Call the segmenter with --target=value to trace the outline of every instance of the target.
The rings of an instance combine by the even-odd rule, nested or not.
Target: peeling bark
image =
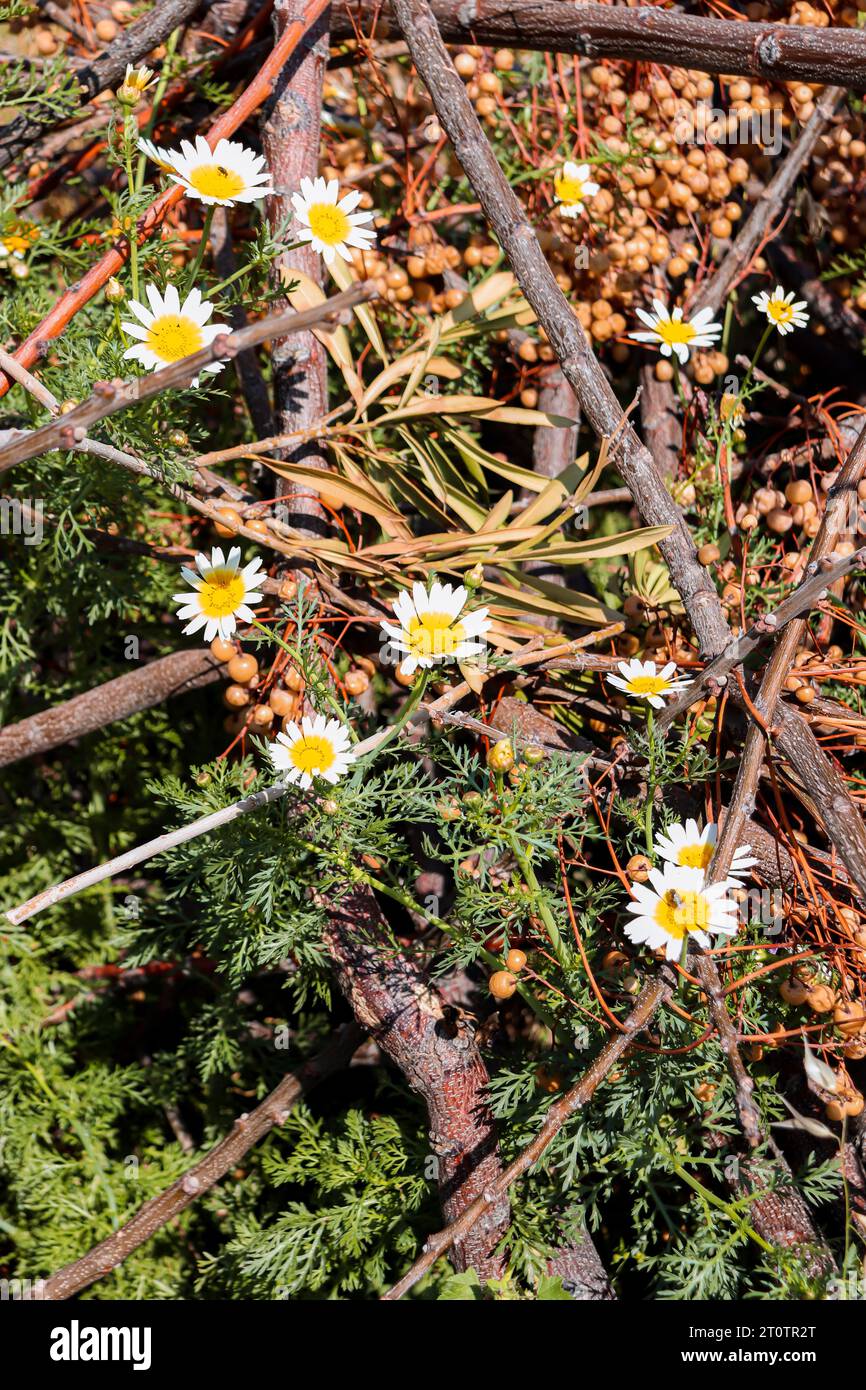
[[[336,969],[338,981],[359,1023],[372,1034],[380,1047],[401,1070],[411,1088],[421,1095],[428,1109],[432,1153],[438,1160],[440,1198],[445,1219],[450,1225],[501,1173],[497,1133],[484,1090],[489,1078],[469,1024],[459,1017],[452,1019],[438,992],[428,983],[419,967],[388,945],[386,925],[371,890],[358,887],[330,907],[324,942]],[[454,1248],[454,1264],[459,1270],[474,1269],[482,1281],[502,1276],[506,1265],[494,1249],[509,1225],[509,1202],[504,1195]]]
[[[323,81],[329,55],[328,13],[309,31],[282,73],[262,125],[263,150],[277,193],[266,200],[266,215],[273,231],[283,228],[294,213],[290,195],[300,189],[302,178],[316,179],[319,167]],[[272,354],[276,427],[279,434],[304,430],[328,412],[327,351],[311,332],[274,342]],[[278,478],[277,494],[292,499],[286,523],[308,534],[321,535],[327,531],[326,514],[307,488]],[[321,257],[307,245],[282,255],[273,271],[277,288],[295,268],[319,285],[324,277]],[[283,457],[309,467],[326,468],[326,456],[315,438]],[[275,0],[274,23],[277,38],[302,13],[302,0]],[[297,224],[293,223],[287,239],[296,239]]]
[[[0,767],[40,754],[174,697],[218,680],[225,670],[206,649],[180,651],[148,663],[129,673],[102,684],[55,707],[0,729]]]

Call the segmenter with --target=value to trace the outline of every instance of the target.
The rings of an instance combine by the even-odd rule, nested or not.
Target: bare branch
[[[276,1126],[282,1125],[297,1102],[325,1078],[344,1067],[363,1040],[364,1032],[353,1023],[341,1029],[321,1052],[284,1078],[272,1092],[252,1112],[239,1116],[230,1132],[180,1178],[143,1205],[131,1220],[83,1256],[37,1284],[37,1298],[48,1301],[60,1301],[71,1297],[113,1271],[126,1258],[219,1181],[247,1152]]]
[[[856,29],[795,26],[699,17],[655,7],[634,8],[596,3],[566,3],[556,0],[474,0],[433,0],[431,7],[446,42],[576,54],[596,61],[613,58],[694,69],[711,73],[751,75],[776,80],[822,84],[837,83],[857,91],[866,91],[866,36]],[[347,6],[336,5],[332,25],[333,37],[354,38],[356,25],[385,39],[396,31],[390,20],[397,7],[388,0],[351,0]]]

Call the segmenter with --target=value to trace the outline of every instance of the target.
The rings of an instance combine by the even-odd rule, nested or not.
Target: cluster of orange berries
[[[838,470],[820,473],[816,489],[805,478],[790,481],[783,490],[767,486],[759,487],[748,502],[740,504],[735,514],[736,523],[745,532],[753,531],[763,523],[770,532],[780,537],[796,531],[807,539],[812,539],[819,531],[826,504],[826,496],[836,479]],[[785,556],[783,563],[795,580],[801,577],[806,560],[805,553],[792,552]],[[860,506],[853,520],[859,530],[866,530],[866,482],[857,485]],[[841,541],[834,552],[838,558],[853,554],[856,547],[853,541]]]
[[[223,698],[231,712],[224,722],[225,732],[235,735],[245,727],[254,732],[264,732],[280,720],[285,724],[300,717],[304,711],[305,680],[301,672],[291,665],[279,673],[277,680],[265,679],[254,654],[242,651],[238,643],[217,637],[210,644],[211,653],[224,667],[229,682],[224,689]],[[343,684],[350,697],[357,698],[368,689],[375,666],[362,656],[343,678]]]

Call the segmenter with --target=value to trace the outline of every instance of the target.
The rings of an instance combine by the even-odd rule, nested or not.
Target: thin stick
[[[0,472],[49,450],[74,448],[86,441],[86,429],[94,423],[131,405],[138,404],[166,390],[186,386],[212,362],[230,360],[246,349],[273,337],[300,333],[312,326],[338,325],[354,306],[374,298],[378,292],[372,282],[364,281],[312,308],[299,312],[288,310],[269,316],[233,333],[218,335],[210,345],[155,372],[125,381],[97,382],[90,396],[68,413],[14,439],[0,451]]]
[[[347,1064],[365,1036],[364,1031],[354,1023],[343,1026],[322,1051],[285,1077],[255,1109],[237,1119],[231,1132],[212,1148],[180,1178],[143,1205],[131,1220],[84,1255],[37,1285],[31,1297],[39,1300],[60,1301],[71,1297],[106,1275],[236,1166],[242,1157],[275,1127],[284,1124],[292,1108],[321,1081]]]

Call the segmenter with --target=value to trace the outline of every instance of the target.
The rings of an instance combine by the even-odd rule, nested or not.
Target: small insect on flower
[[[590,179],[590,166],[585,163],[580,165],[568,160],[554,180],[554,189],[561,216],[575,218],[584,211],[584,200],[595,195],[599,190],[599,185]]]
[[[806,301],[794,301],[794,290],[785,295],[781,286],[777,285],[771,296],[766,290],[751,298],[759,311],[765,314],[770,324],[776,327],[781,335],[792,332],[794,328],[806,327],[809,319]]]
[[[718,836],[718,826],[709,821],[700,832],[696,819],[690,818],[684,823],[675,823],[667,827],[667,833],[655,837],[655,848],[663,859],[679,867],[696,868],[706,871],[712,858]],[[750,870],[758,861],[751,854],[751,846],[747,844],[738,847],[734,853],[728,877],[728,886],[737,886],[741,880],[747,878]]]
[[[677,867],[666,863],[662,872],[656,869],[650,871],[649,884],[635,883],[631,885],[633,900],[626,908],[634,917],[625,927],[625,934],[633,942],[646,945],[652,949],[664,949],[668,960],[679,960],[685,939],[689,937],[705,948],[711,944],[709,933],[733,936],[737,930],[737,904],[727,896],[726,883],[705,885],[703,869]]]
[[[214,547],[210,557],[200,552],[196,557],[196,569],[182,567],[182,575],[192,586],[193,592],[186,591],[173,596],[173,602],[180,604],[177,616],[180,620],[191,620],[183,630],[186,636],[204,628],[204,642],[211,642],[216,636],[226,640],[236,632],[237,618],[252,623],[254,614],[248,605],[261,602],[264,595],[254,587],[264,577],[261,571],[261,561],[258,557],[241,568],[241,549],[235,546],[226,558],[221,547]]]
[[[484,639],[491,626],[487,608],[465,611],[468,594],[466,588],[434,581],[429,591],[419,581],[413,585],[411,598],[407,590],[400,593],[393,605],[398,625],[383,620],[381,627],[382,636],[404,656],[400,666],[409,676],[417,667],[428,668],[439,662],[460,661],[478,656],[484,652]]]
[[[306,790],[312,786],[314,778],[320,777],[333,785],[347,772],[355,759],[345,727],[336,719],[326,720],[322,714],[312,717],[304,716],[299,726],[292,720],[270,746],[269,752],[274,768],[285,775],[285,780]]]
[[[263,157],[241,143],[220,139],[212,151],[205,137],[198,135],[194,144],[186,140],[181,141],[181,150],[167,150],[146,139],[139,140],[137,147],[162,169],[170,174],[183,185],[188,196],[198,199],[205,204],[227,206],[255,201],[273,193],[269,173]]]
[[[147,369],[156,370],[199,351],[222,333],[231,333],[230,325],[223,323],[208,323],[215,306],[202,298],[201,291],[193,288],[181,305],[176,286],[169,285],[163,297],[152,283],[145,289],[150,309],[135,300],[130,300],[127,306],[140,322],[123,321],[121,326],[125,332],[141,341],[124,351],[123,358],[137,360]],[[213,374],[223,370],[224,362],[212,362],[202,368],[203,373]],[[194,388],[200,379],[197,375],[191,383]]]
[[[619,676],[610,674],[605,677],[609,683],[635,698],[647,700],[654,709],[664,708],[665,697],[677,694],[687,688],[693,682],[675,678],[676,664],[670,661],[658,671],[654,661],[632,658],[618,664]]]
[[[338,255],[347,262],[350,258],[348,248],[352,246],[367,251],[376,241],[375,231],[362,225],[373,220],[373,211],[355,212],[362,194],[354,190],[339,199],[339,182],[318,177],[314,181],[308,178],[302,179],[300,193],[291,194],[296,219],[300,226],[298,234],[301,240],[309,242],[314,250],[322,255],[327,265],[331,265]]]
[[[711,347],[717,342],[722,332],[722,324],[712,321],[713,309],[709,307],[702,309],[690,320],[683,319],[683,309],[677,305],[671,313],[660,299],[653,299],[653,314],[638,307],[635,311],[649,331],[642,330],[629,334],[633,341],[659,344],[662,356],[669,357],[674,353],[682,365],[687,362],[692,349]]]

